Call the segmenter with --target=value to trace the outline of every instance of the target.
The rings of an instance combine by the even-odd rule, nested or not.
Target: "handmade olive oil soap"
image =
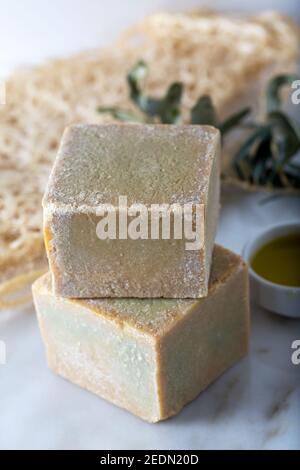
[[[65,297],[82,298],[112,297],[163,298],[199,298],[207,295],[212,252],[217,224],[219,205],[219,158],[220,140],[219,131],[210,126],[196,126],[111,124],[113,125],[79,125],[68,128],[65,133],[49,181],[43,202],[45,240],[55,294]],[[170,206],[174,204],[183,208],[187,205],[202,206],[202,217],[194,235],[202,234],[202,242],[196,250],[187,248],[188,239],[182,229],[182,237],[172,237],[174,221],[169,232],[171,237],[161,235],[161,228],[152,234],[153,225],[149,226],[155,207],[163,205]],[[124,227],[125,210],[121,202],[128,207],[143,205],[147,210],[147,225],[140,237],[130,236],[129,230],[120,234],[121,218]],[[106,218],[111,224],[104,234],[107,238],[99,236],[98,226],[104,221],[99,212],[99,207],[107,209]]]
[[[45,275],[34,283],[33,292],[40,329],[45,345],[49,366],[59,375],[150,422],[162,420],[176,414],[222,373],[247,353],[249,326],[248,291],[247,267],[240,257],[221,247],[215,245],[208,297],[195,300],[161,299],[72,299],[57,297],[52,292],[50,274]]]

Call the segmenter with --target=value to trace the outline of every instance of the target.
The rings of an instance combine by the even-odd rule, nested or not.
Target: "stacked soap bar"
[[[33,292],[40,328],[45,344],[49,365],[54,371],[73,382],[151,422],[162,420],[178,413],[183,406],[194,398],[228,367],[247,352],[249,323],[247,269],[240,257],[214,244],[219,204],[219,132],[212,127],[198,126],[81,125],[69,128],[65,133],[44,199],[45,240],[51,272],[35,282]],[[125,215],[119,204],[119,195],[126,196],[128,205],[143,204],[151,212],[154,204],[199,204],[203,208],[201,223],[202,243],[197,250],[187,250],[185,238],[156,239],[98,238],[99,206],[104,204],[109,215]],[[194,212],[190,217],[194,224]]]
[[[62,297],[91,298],[103,297],[174,298],[199,298],[207,295],[212,252],[218,219],[220,178],[220,135],[215,128],[203,126],[133,125],[81,125],[71,127],[66,131],[52,172],[43,202],[46,246],[53,279],[54,292]],[[119,196],[127,197],[127,207],[142,203],[149,211],[150,215],[156,205],[177,203],[183,206],[188,203],[203,205],[204,211],[201,226],[204,242],[200,250],[186,250],[186,239],[150,239],[118,239],[100,240],[97,233],[97,225],[101,218],[96,214],[100,204],[106,204],[113,216],[120,213]]]
[[[46,348],[49,366],[60,375],[150,422],[156,422],[177,414],[183,406],[192,400],[225,370],[243,356],[247,352],[249,325],[247,268],[240,257],[221,247],[215,245],[208,297],[196,300],[162,299],[72,299],[57,297],[53,294],[50,275],[46,275],[34,283],[33,290],[40,327]]]

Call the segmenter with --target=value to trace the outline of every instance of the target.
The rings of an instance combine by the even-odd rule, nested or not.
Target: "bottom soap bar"
[[[221,247],[215,246],[210,284],[208,297],[197,300],[133,299],[69,299],[56,297],[52,294],[50,274],[43,276],[33,284],[33,292],[40,328],[45,344],[49,366],[63,377],[150,422],[156,422],[175,415],[223,372],[247,352],[249,327],[248,288],[248,278],[246,266],[240,257]]]

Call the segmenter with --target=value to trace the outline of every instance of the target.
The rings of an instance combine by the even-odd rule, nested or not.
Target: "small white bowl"
[[[254,254],[264,245],[268,242],[278,237],[294,233],[300,233],[300,222],[283,224],[274,226],[265,230],[252,240],[247,243],[243,251],[243,256],[249,267],[250,285],[251,298],[255,302],[266,309],[285,316],[296,318],[300,318],[300,287],[291,287],[274,283],[258,275],[251,267],[251,261]]]

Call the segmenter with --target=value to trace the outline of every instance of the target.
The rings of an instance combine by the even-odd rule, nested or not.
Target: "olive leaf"
[[[259,148],[259,145],[266,140],[270,139],[271,130],[269,126],[260,126],[249,136],[241,146],[234,157],[233,164],[239,177],[243,180],[249,180],[252,175],[253,171],[250,172],[251,166],[251,159],[253,159],[253,155],[255,148]],[[248,177],[246,176],[245,171],[245,162],[248,169]]]
[[[215,108],[211,98],[207,95],[204,95],[199,98],[194,106],[191,111],[191,124],[211,125],[219,129],[222,135],[223,136],[235,127],[251,112],[251,108],[247,107],[236,113],[230,116],[221,123],[219,119]]]
[[[160,102],[158,109],[157,114],[160,118],[162,123],[170,124],[174,124],[179,122],[181,114],[180,108],[182,95],[183,91],[183,85],[178,82],[174,82],[169,88],[164,98]]]
[[[199,98],[194,106],[191,111],[191,124],[210,125],[217,127],[218,121],[217,114],[215,108],[211,99],[209,95],[204,95]]]
[[[127,79],[130,91],[130,98],[138,107],[142,112],[151,117],[159,116],[161,123],[173,124],[179,121],[180,115],[180,109],[183,87],[181,83],[176,82],[170,85],[164,97],[160,99],[149,97],[143,94],[141,82],[146,77],[148,69],[144,61],[139,61],[128,73]]]
[[[129,87],[131,100],[144,112],[146,112],[147,106],[147,98],[143,94],[141,85],[141,81],[143,81],[147,74],[148,68],[145,62],[141,60],[135,64],[129,72],[127,76],[127,80]]]
[[[229,117],[218,126],[222,135],[224,136],[224,135],[238,125],[239,125],[242,120],[251,113],[251,107],[247,107]]]
[[[130,111],[123,110],[115,107],[98,107],[97,110],[100,113],[107,113],[111,114],[112,117],[118,120],[128,122],[141,122],[141,123],[145,122],[145,119],[137,114]]]
[[[274,77],[269,80],[266,90],[266,95],[267,111],[268,113],[275,110],[279,109],[281,105],[281,100],[280,96],[281,88],[284,86],[290,85],[296,80],[300,78],[295,74],[282,74]]]
[[[269,179],[269,167],[268,163],[271,155],[271,131],[269,130],[262,139],[257,147],[254,157],[251,162],[252,166],[252,183],[258,185],[263,185],[267,183]]]
[[[280,111],[273,111],[268,114],[267,120],[271,123],[273,135],[273,138],[283,140],[285,141],[285,149],[286,157],[288,158],[294,155],[300,148],[300,128],[299,123],[288,116],[284,113]]]
[[[164,96],[160,99],[145,95],[143,91],[143,84],[148,72],[147,64],[141,59],[130,69],[127,75],[127,80],[130,98],[137,107],[145,116],[141,116],[129,111],[111,107],[99,107],[98,112],[109,113],[116,119],[131,122],[155,122],[154,119],[157,118],[159,122],[167,124],[178,124],[181,120],[181,103],[183,91],[183,84],[179,82],[172,83],[167,90]],[[211,125],[219,128],[223,135],[239,124],[250,112],[250,108],[246,108],[228,118],[224,122],[220,122],[211,97],[207,95],[199,96],[199,98],[191,111],[191,116],[190,123],[193,124]]]
[[[298,77],[295,75],[278,75],[271,79],[266,88],[267,112],[264,121],[260,126],[255,125],[252,132],[241,146],[234,157],[233,162],[234,167],[239,178],[246,180],[251,184],[267,185],[275,187],[284,187],[288,186],[299,187],[300,173],[300,167],[294,164],[293,160],[295,156],[300,149],[300,124],[281,109],[281,102],[280,95],[281,87],[292,83]]]
[[[280,140],[276,141],[271,141],[271,157],[273,160],[273,167],[270,172],[269,179],[270,182],[273,186],[277,176],[279,176],[280,181],[281,180],[282,174],[282,170],[284,166],[288,159],[287,157],[286,150],[286,143],[285,139]]]

